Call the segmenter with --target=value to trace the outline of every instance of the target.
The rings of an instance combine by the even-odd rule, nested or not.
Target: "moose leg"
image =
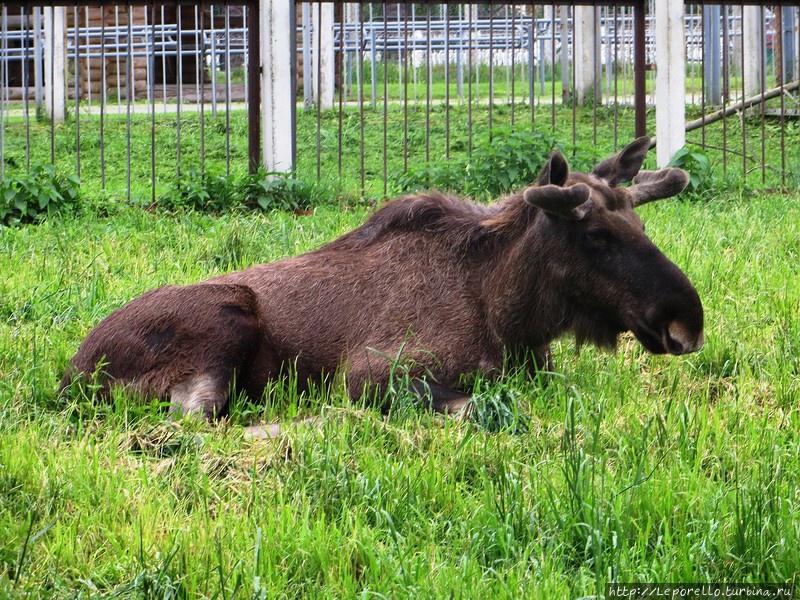
[[[391,407],[391,399],[386,396],[392,383],[392,367],[384,355],[375,355],[367,353],[363,359],[351,358],[347,371],[346,382],[351,399],[355,401],[365,396],[375,399],[384,412],[388,412]],[[417,374],[408,373],[408,383],[409,391],[421,399],[430,408],[436,412],[444,414],[455,414],[464,410],[472,395],[448,387],[418,372]]]
[[[538,347],[533,350],[533,364],[529,366],[529,374],[533,379],[541,374],[551,373],[554,369],[552,359],[551,346],[548,344]]]
[[[113,387],[118,386],[136,391],[145,397],[169,400],[173,410],[198,414],[211,418],[220,416],[226,408],[230,389],[236,377],[244,376],[261,344],[260,328],[255,293],[247,286],[224,284],[199,284],[185,287],[165,287],[154,290],[136,299],[114,312],[96,326],[85,339],[72,361],[62,384],[62,390],[76,374],[94,374],[101,365],[102,390],[106,393]]]
[[[216,377],[207,373],[189,374],[169,388],[170,411],[185,414],[193,414],[202,416],[208,419],[212,419],[221,415],[227,406],[231,382],[229,377]]]
[[[412,389],[419,395],[428,401],[431,409],[439,413],[452,415],[462,412],[468,404],[471,398],[471,394],[466,394],[426,380],[415,379],[412,383]]]

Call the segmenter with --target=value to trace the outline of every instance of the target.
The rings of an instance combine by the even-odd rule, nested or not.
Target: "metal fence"
[[[300,101],[293,119],[295,172],[299,178],[332,181],[349,193],[381,196],[394,193],[398,173],[463,157],[511,130],[530,130],[553,136],[578,156],[603,155],[642,132],[654,133],[655,42],[654,1],[625,3],[597,2],[592,5],[377,3],[301,3],[295,12],[296,78],[288,83]],[[244,172],[258,162],[260,126],[259,25],[257,5],[138,3],[125,5],[77,2],[61,9],[5,2],[0,20],[0,174],[7,177],[43,162],[80,175],[85,188],[134,200],[149,203],[187,173],[196,171],[225,174]],[[753,4],[686,5],[685,25],[686,93],[689,144],[704,149],[725,174],[749,177],[766,185],[794,186],[798,177],[798,49],[800,45],[800,11],[796,5]]]

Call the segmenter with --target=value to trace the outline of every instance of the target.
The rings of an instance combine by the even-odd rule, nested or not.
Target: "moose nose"
[[[698,332],[694,332],[683,323],[677,320],[672,320],[664,331],[662,341],[666,349],[672,354],[679,355],[694,352],[700,350],[704,343],[704,337],[702,329]]]

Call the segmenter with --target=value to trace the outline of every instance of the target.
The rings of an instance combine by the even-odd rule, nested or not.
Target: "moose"
[[[457,412],[470,397],[460,386],[469,373],[499,374],[509,355],[528,355],[528,371],[551,370],[550,343],[571,332],[578,342],[613,348],[620,334],[630,330],[648,352],[678,355],[699,350],[703,344],[703,309],[699,295],[685,274],[650,241],[634,208],[654,200],[675,196],[688,184],[688,174],[678,168],[640,171],[651,141],[643,136],[595,166],[589,174],[571,171],[564,156],[555,150],[536,181],[526,189],[487,206],[433,192],[405,197],[388,202],[354,230],[312,252],[271,263],[261,264],[186,286],[165,286],[148,292],[111,313],[90,331],[68,366],[60,390],[78,376],[95,380],[99,394],[107,396],[116,385],[169,403],[172,409],[214,418],[224,414],[232,390],[260,400],[268,383],[293,368],[298,382],[319,382],[339,372],[352,399],[386,391],[397,356],[409,357],[411,384],[436,412]]]

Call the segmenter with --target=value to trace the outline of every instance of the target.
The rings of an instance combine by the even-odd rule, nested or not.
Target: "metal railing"
[[[401,153],[403,168],[448,159],[455,142],[454,127],[467,126],[466,148],[473,148],[474,130],[505,127],[549,130],[574,147],[621,142],[650,129],[645,102],[653,106],[654,29],[652,1],[632,3],[597,2],[598,40],[593,52],[598,67],[594,93],[582,109],[576,97],[576,61],[574,8],[551,5],[463,6],[383,3],[351,12],[347,4],[336,3],[331,52],[334,64],[332,101],[325,105],[315,83],[321,76],[311,11],[298,11],[296,24],[297,80],[289,83],[304,101],[294,123],[285,123],[297,132],[310,125],[310,133],[298,141],[297,174],[321,177],[332,169],[339,176],[358,171],[360,193],[387,194],[392,152]],[[148,120],[150,190],[152,197],[173,176],[161,169],[165,135],[174,135],[174,176],[196,164],[204,168],[209,148],[225,146],[226,173],[242,155],[233,136],[244,131],[249,142],[246,163],[251,169],[260,162],[260,95],[257,10],[248,4],[241,7],[142,3],[127,5],[71,3],[66,9],[73,22],[66,30],[65,51],[69,72],[64,88],[69,99],[72,154],[58,155],[62,130],[54,123],[35,118],[47,112],[47,64],[53,53],[46,47],[40,9],[12,1],[3,5],[0,15],[0,171],[12,170],[29,163],[39,135],[49,136],[49,160],[66,164],[72,160],[86,182],[94,170],[83,147],[89,136],[99,136],[101,179],[105,188],[112,116],[125,118],[127,180],[136,182],[137,147],[146,141],[136,132],[141,120]],[[687,101],[702,115],[748,100],[751,75],[746,75],[742,6],[724,5],[715,13],[708,6],[686,5]],[[741,156],[745,173],[760,162],[762,173],[779,170],[784,181],[794,140],[780,127],[781,167],[769,159],[769,124],[774,112],[783,123],[792,118],[797,96],[791,89],[768,102],[751,103],[739,111],[743,119],[760,106],[761,126],[741,128],[744,141],[730,142],[730,126],[718,142],[707,126],[689,140],[711,151],[720,146],[723,165],[729,166],[728,156]],[[764,50],[761,89],[788,84],[799,68],[800,12],[795,4],[777,11],[761,8],[761,40]],[[382,166],[372,165],[363,132],[372,125],[383,129]],[[397,138],[390,131],[393,111],[423,114],[418,132],[405,115]],[[575,123],[587,110],[593,122],[588,136]],[[182,6],[189,11],[182,21],[164,12]],[[357,126],[356,144],[348,143],[343,127]],[[379,172],[383,189],[370,188],[369,174]],[[421,130],[425,138],[422,148],[411,139]],[[761,153],[753,153],[755,134],[760,134]],[[241,126],[238,109],[247,109],[247,120]],[[90,20],[90,11],[104,10],[100,19]],[[722,91],[716,97],[713,79],[717,77]],[[381,15],[391,7],[394,12],[384,21]],[[636,98],[637,110],[627,111]]]

